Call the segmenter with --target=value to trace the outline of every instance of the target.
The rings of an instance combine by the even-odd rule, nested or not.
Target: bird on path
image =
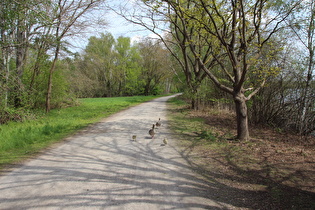
[[[153,140],[155,133],[155,124],[153,124],[152,129],[149,130],[149,136],[150,134]]]
[[[132,137],[133,141],[136,141],[136,135],[133,135]]]
[[[157,128],[161,126],[161,124],[160,117],[157,123],[156,121],[156,126]]]
[[[167,145],[168,143],[167,137],[166,139],[165,137],[163,141],[164,145]]]

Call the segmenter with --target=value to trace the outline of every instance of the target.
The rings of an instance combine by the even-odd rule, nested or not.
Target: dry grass
[[[179,144],[183,150],[183,154],[195,169],[200,172],[203,176],[210,180],[215,180],[225,186],[230,186],[233,190],[233,194],[237,191],[239,199],[240,205],[245,206],[250,209],[315,209],[315,138],[310,137],[307,139],[292,134],[280,133],[270,128],[250,126],[251,140],[246,142],[233,141],[227,140],[236,134],[235,116],[230,112],[225,110],[221,111],[209,109],[202,111],[196,111],[188,110],[186,106],[175,106],[174,104],[170,110],[172,128],[180,135],[180,139]]]

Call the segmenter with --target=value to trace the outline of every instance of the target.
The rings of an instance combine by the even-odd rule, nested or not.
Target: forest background
[[[0,4],[1,9],[0,26],[0,124],[10,121],[21,121],[34,117],[39,110],[48,112],[52,109],[77,105],[77,98],[146,95],[151,95],[174,92],[183,92],[186,99],[190,101],[191,109],[204,109],[212,106],[236,112],[237,119],[238,139],[249,139],[247,123],[272,126],[282,131],[308,135],[314,132],[315,126],[314,40],[315,36],[315,2],[306,0],[288,1],[247,1],[243,0],[221,1],[129,1],[118,8],[109,8],[104,0],[75,0],[33,1],[29,0],[17,1],[2,0]],[[122,36],[116,38],[110,33],[106,32],[106,21],[102,17],[109,9],[113,9],[131,22],[141,26],[155,34],[158,38],[145,38],[131,43],[131,38]],[[85,48],[79,52],[72,52],[73,47],[69,42],[69,38],[82,34],[93,27],[104,28],[104,32],[91,36]]]

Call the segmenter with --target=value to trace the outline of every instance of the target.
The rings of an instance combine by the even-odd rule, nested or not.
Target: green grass
[[[184,101],[177,97],[169,100],[168,102],[171,108],[169,112],[170,122],[170,126],[172,130],[176,133],[180,135],[181,139],[180,144],[189,147],[200,146],[204,148],[220,146],[225,145],[225,141],[221,142],[221,137],[219,137],[217,133],[208,126],[206,124],[204,119],[200,117],[190,116],[188,112],[192,111],[188,109],[188,104]]]
[[[33,155],[55,142],[59,141],[64,138],[87,126],[100,120],[101,119],[126,108],[157,97],[158,96],[136,96],[134,97],[95,98],[83,99],[78,100],[80,105],[62,109],[53,110],[47,114],[37,119],[21,122],[9,122],[8,124],[0,125],[0,168],[4,167],[5,165],[20,161]]]

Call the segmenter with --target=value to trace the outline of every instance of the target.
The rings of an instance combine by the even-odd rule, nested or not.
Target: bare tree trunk
[[[44,45],[48,45],[44,42],[46,41],[44,41],[40,44],[39,45],[35,62],[33,69],[33,70],[29,87],[30,90],[32,91],[35,81],[36,77],[40,74],[40,70],[41,64],[44,60],[43,58],[44,56],[42,55],[45,55],[48,48]]]
[[[299,131],[301,135],[305,134],[305,131],[306,133],[308,129],[308,125],[306,121],[308,109],[309,103],[309,98],[310,86],[312,79],[312,70],[313,56],[313,52],[311,52],[309,64],[307,77],[305,86],[303,91],[302,98],[302,109],[300,119]]]
[[[40,64],[40,57],[39,59],[40,55],[39,56],[40,52],[39,50],[37,58],[35,62],[34,69],[33,67],[33,72],[31,78],[29,89],[32,91],[36,76],[38,76],[39,72]]]
[[[309,55],[308,68],[305,87],[302,94],[302,104],[300,120],[299,131],[301,135],[305,134],[305,132],[308,132],[308,123],[306,122],[309,103],[309,94],[311,86],[312,78],[313,78],[314,58],[314,42],[315,27],[314,29],[315,23],[315,19],[314,21],[315,15],[315,4],[313,1],[310,6],[311,8],[311,13],[310,22],[308,26],[307,33],[308,34],[307,39],[307,47]]]
[[[57,8],[56,18],[56,23],[55,30],[56,46],[54,58],[52,65],[49,72],[48,84],[46,98],[46,112],[49,112],[51,108],[51,103],[52,83],[53,73],[55,69],[56,62],[57,62],[60,49],[61,41],[75,24],[78,20],[83,14],[98,4],[96,3],[102,2],[99,0],[94,0],[86,1],[80,0],[76,1],[72,0],[58,0]]]
[[[2,106],[6,109],[8,105],[9,91],[9,87],[10,67],[10,61],[12,57],[12,47],[8,46],[7,46],[10,39],[14,35],[8,35],[8,32],[4,29],[6,28],[0,28],[0,41],[2,44],[0,52],[1,56],[0,61],[1,61],[0,66],[0,73],[2,77],[2,79],[0,79],[1,91],[3,94],[3,103],[0,104]],[[0,18],[0,23],[5,26],[5,21],[3,17]],[[1,99],[2,101],[2,94],[0,94]],[[1,7],[1,9],[5,9],[3,8]]]
[[[8,105],[8,94],[9,96],[8,89],[9,79],[10,71],[10,67],[9,62],[11,58],[11,55],[10,57],[9,52],[2,51],[3,55],[3,73],[5,75],[4,78],[4,82],[1,84],[3,84],[4,98],[3,105],[5,109]]]
[[[51,109],[51,99],[52,87],[53,73],[55,69],[56,61],[57,63],[60,47],[60,40],[56,41],[58,42],[57,45],[53,62],[49,72],[48,85],[46,97],[46,113],[48,113]]]
[[[111,82],[109,79],[106,84],[107,88],[107,97],[112,97],[112,87]]]
[[[51,101],[52,85],[52,80],[53,72],[55,68],[56,59],[55,58],[49,72],[48,85],[48,87],[46,97],[46,113],[48,113],[51,109]]]
[[[249,140],[249,135],[248,120],[248,116],[246,100],[246,99],[244,95],[245,94],[239,93],[234,96],[235,107],[237,124],[237,137],[235,137],[239,140]]]
[[[16,41],[18,44],[16,47],[16,75],[17,73],[15,90],[14,105],[15,107],[19,107],[22,105],[22,101],[21,97],[23,90],[24,92],[24,87],[22,82],[22,78],[24,71],[24,66],[26,58],[27,48],[27,43],[26,45],[27,40],[26,35],[24,20],[19,20],[19,22],[17,28],[16,37]]]
[[[191,104],[191,108],[194,110],[198,110],[200,109],[199,104],[198,92],[199,92],[198,88],[194,87],[192,89]]]
[[[151,79],[148,79],[145,86],[144,95],[147,96],[149,95],[151,83]]]

